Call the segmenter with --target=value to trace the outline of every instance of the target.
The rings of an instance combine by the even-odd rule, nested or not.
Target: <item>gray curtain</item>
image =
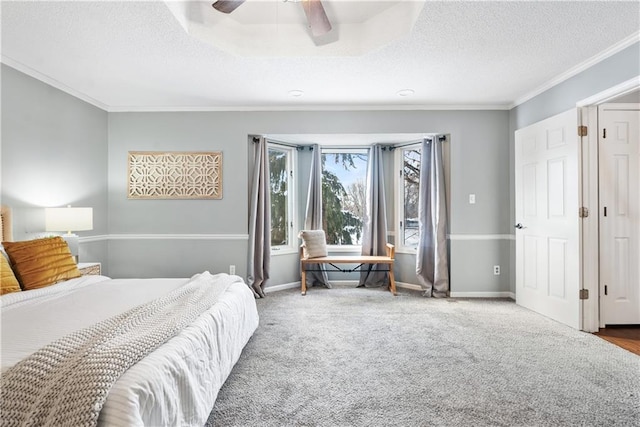
[[[249,231],[248,266],[247,283],[252,290],[256,298],[263,298],[265,285],[269,278],[271,233],[271,215],[269,166],[267,144],[266,140],[262,137],[253,137],[253,174],[251,180],[251,196],[249,204]]]
[[[312,157],[306,209],[304,230],[322,230],[322,169],[321,150],[317,144],[312,146]],[[317,284],[331,288],[328,277],[323,265],[319,264],[308,264],[308,272],[306,276],[308,288]]]
[[[362,244],[362,255],[368,256],[375,255],[386,255],[387,229],[383,163],[383,146],[375,145],[370,148],[366,179],[366,190]],[[358,287],[379,287],[388,283],[387,278],[386,266],[364,265],[361,273]]]
[[[419,240],[416,259],[416,271],[419,284],[425,289],[424,296],[447,297],[449,292],[448,256],[446,199],[442,150],[443,135],[423,139],[421,150],[421,161],[419,191]]]

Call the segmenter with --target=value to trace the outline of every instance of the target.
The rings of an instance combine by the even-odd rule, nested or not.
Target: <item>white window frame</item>
[[[367,162],[370,155],[371,147],[367,146],[357,147],[342,147],[324,146],[320,146],[321,154],[361,154],[366,151],[367,157]],[[327,247],[330,252],[343,253],[353,253],[355,252],[360,253],[361,251],[362,245],[333,245],[327,245]]]
[[[403,174],[404,150],[421,149],[421,142],[417,142],[413,144],[398,146],[394,151],[395,160],[394,158],[395,169],[394,174],[395,178],[394,186],[396,190],[395,205],[396,221],[394,229],[396,238],[395,243],[396,252],[416,254],[417,250],[417,246],[406,246],[404,242],[404,179]]]
[[[267,150],[275,150],[285,152],[287,156],[287,160],[288,180],[287,184],[288,192],[288,199],[287,204],[289,223],[289,229],[288,244],[284,245],[271,246],[271,256],[275,256],[295,253],[298,254],[298,239],[294,232],[297,230],[297,213],[296,208],[298,195],[296,183],[297,167],[297,151],[296,147],[281,144],[275,141],[267,140]]]

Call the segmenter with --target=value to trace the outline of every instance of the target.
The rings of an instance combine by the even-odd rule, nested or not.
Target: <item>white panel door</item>
[[[598,107],[599,147],[599,161],[600,289],[601,324],[640,324],[640,140],[640,104],[604,104]]]
[[[578,215],[579,199],[579,149],[577,132],[578,114],[576,108],[566,112],[516,131],[515,137],[516,223],[516,303],[579,330],[581,323],[581,306],[579,297],[580,281],[580,220]]]

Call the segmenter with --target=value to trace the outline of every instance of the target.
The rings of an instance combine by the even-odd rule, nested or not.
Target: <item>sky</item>
[[[366,178],[367,162],[359,157],[354,157],[355,168],[351,168],[347,171],[340,160],[337,164],[334,161],[334,155],[329,155],[325,163],[325,169],[336,174],[342,183],[345,189],[352,183],[360,179],[364,182]]]

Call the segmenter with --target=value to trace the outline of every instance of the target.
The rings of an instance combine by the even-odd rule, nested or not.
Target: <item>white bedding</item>
[[[259,324],[254,295],[239,277],[218,302],[194,323],[125,372],[111,389],[100,415],[99,424],[119,426],[131,425],[160,426],[202,426],[210,413],[218,393],[245,345]],[[1,367],[4,371],[43,346],[74,331],[88,326],[164,294],[186,283],[188,279],[110,279],[104,276],[84,276],[60,284],[37,290],[4,295],[0,298],[1,321]]]

